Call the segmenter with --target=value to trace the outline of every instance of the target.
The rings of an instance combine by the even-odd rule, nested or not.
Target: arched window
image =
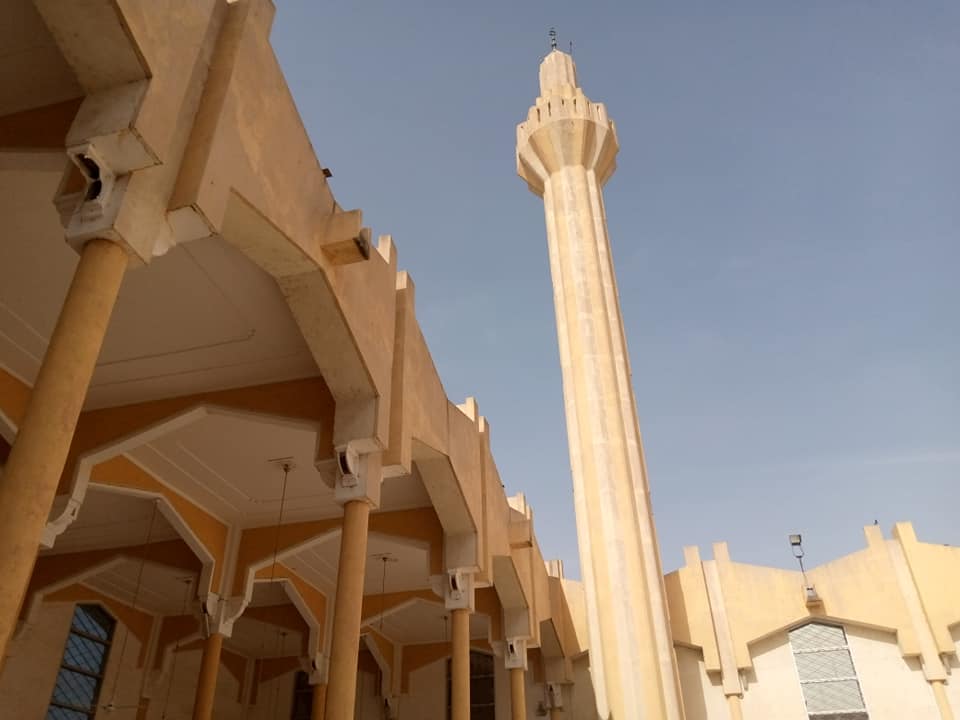
[[[97,605],[77,605],[75,611],[52,697],[45,720],[88,720],[96,715],[97,703],[116,622],[107,612]]]
[[[860,686],[849,650],[845,633],[842,627],[817,623],[811,623],[791,631],[789,635],[809,720],[868,720]]]

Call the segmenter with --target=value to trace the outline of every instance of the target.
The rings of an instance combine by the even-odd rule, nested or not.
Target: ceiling
[[[141,561],[136,559],[130,559],[111,566],[106,570],[84,580],[83,584],[99,592],[116,599],[136,609],[159,615],[178,615],[191,610],[190,602],[195,594],[196,575],[188,574],[183,570]]]
[[[379,594],[383,587],[387,593],[405,590],[425,589],[430,587],[429,572],[429,548],[396,538],[371,533],[368,538],[367,558],[364,591],[364,595]],[[329,594],[335,588],[340,541],[338,533],[293,555],[284,558],[283,562],[309,583]],[[384,580],[384,565],[380,557],[385,554],[392,558],[388,561]]]
[[[379,620],[370,624],[373,628],[395,642],[403,644],[448,642],[451,638],[450,611],[443,606],[442,601],[438,598],[436,603],[418,600],[385,615],[383,619],[382,628]],[[485,615],[474,613],[470,617],[470,634],[472,639],[487,639],[489,630],[489,619]]]
[[[275,281],[242,254],[219,239],[211,238],[180,245],[143,267],[130,270],[124,279],[86,402],[85,408],[105,407],[217,389],[252,385],[318,375],[318,370]],[[0,365],[32,385],[79,257],[64,241],[60,221],[52,201],[66,160],[55,156],[46,160],[49,170],[31,170],[29,165],[0,163],[0,209],[6,225],[0,249]]]
[[[82,91],[70,68],[62,56],[45,24],[37,12],[31,0],[4,0],[4,21],[0,25],[0,48],[4,49],[0,57],[0,116],[28,108],[46,105],[81,96]]]
[[[57,540],[52,549],[40,551],[44,555],[60,554],[94,549],[119,547],[165,541],[179,537],[178,533],[159,510],[154,511],[155,501],[90,486],[85,502],[81,507],[77,518]]]

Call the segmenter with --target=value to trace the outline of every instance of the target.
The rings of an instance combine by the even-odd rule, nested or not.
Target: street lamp
[[[802,574],[806,603],[809,606],[813,606],[820,605],[822,602],[813,585],[808,582],[803,562],[804,552],[802,545],[802,537],[800,533],[788,535],[788,539],[794,556],[797,560]]]

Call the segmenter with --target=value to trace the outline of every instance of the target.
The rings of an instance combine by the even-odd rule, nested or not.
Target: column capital
[[[475,612],[475,572],[471,569],[455,568],[448,569],[443,577],[443,595],[445,608],[449,610],[464,609]]]
[[[340,506],[355,501],[364,501],[375,507],[379,506],[382,480],[381,452],[363,452],[361,442],[350,441],[335,448],[333,473],[325,472],[326,467],[320,467],[323,478],[334,491],[334,499]]]
[[[508,637],[504,645],[504,661],[506,669],[521,669],[525,671],[528,667],[527,654],[527,648],[528,638]]]

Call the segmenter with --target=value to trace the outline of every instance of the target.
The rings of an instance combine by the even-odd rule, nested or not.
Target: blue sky
[[[606,202],[665,570],[682,564],[682,547],[727,540],[735,560],[792,568],[786,534],[801,531],[811,566],[861,548],[863,525],[911,519],[924,541],[960,544],[955,518],[960,494],[960,95],[960,5],[952,1],[813,0],[453,3],[280,0],[272,40],[319,158],[335,172],[331,182],[341,206],[361,208],[374,233],[391,233],[417,286],[417,313],[448,395],[456,401],[473,394],[491,423],[494,452],[508,492],[524,491],[531,503],[544,556],[563,558],[569,576],[579,574],[554,319],[541,201],[515,176],[515,128],[537,95],[537,68],[553,24],[564,47],[572,38],[581,84],[589,98],[606,103],[621,138],[617,172],[606,188]]]

